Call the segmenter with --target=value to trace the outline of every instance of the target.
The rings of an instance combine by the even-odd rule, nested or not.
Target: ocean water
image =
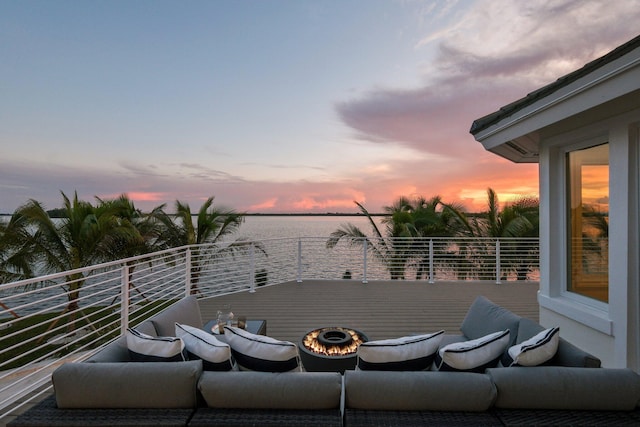
[[[233,237],[260,241],[275,238],[286,238],[315,237],[328,238],[332,232],[339,228],[343,224],[350,223],[357,226],[366,234],[370,236],[373,234],[369,221],[366,217],[356,216],[246,216],[245,221]],[[373,217],[379,228],[382,217]]]

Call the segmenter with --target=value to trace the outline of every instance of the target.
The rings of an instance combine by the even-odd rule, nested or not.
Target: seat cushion
[[[336,372],[275,373],[261,372],[247,372],[231,371],[229,372],[204,372],[199,382],[198,387],[208,406],[214,408],[274,409],[330,409],[339,408],[342,390],[342,376]]]
[[[355,371],[346,370],[344,375],[345,389],[345,408],[367,410],[408,411],[486,411],[492,406],[497,394],[495,386],[486,375],[473,373],[459,372],[436,372],[432,371],[410,372]]]

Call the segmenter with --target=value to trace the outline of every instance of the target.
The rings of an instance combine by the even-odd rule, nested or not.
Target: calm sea
[[[328,238],[332,232],[339,228],[343,224],[350,223],[357,226],[367,235],[372,235],[371,227],[367,218],[359,216],[247,216],[234,238],[245,238],[249,240],[264,240],[272,238],[324,237]],[[374,217],[375,222],[380,226],[381,217]]]

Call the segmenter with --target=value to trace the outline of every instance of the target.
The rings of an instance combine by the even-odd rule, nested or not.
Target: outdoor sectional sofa
[[[334,372],[290,372],[204,371],[202,360],[171,362],[132,362],[126,339],[122,337],[84,362],[64,364],[53,373],[54,394],[13,421],[9,426],[129,425],[188,426],[315,426],[500,425],[637,425],[640,421],[640,376],[630,369],[602,369],[597,358],[560,339],[554,356],[539,367],[494,367],[475,372],[349,370],[342,375]],[[441,335],[440,348],[452,343],[473,340],[494,332],[508,330],[509,344],[520,343],[545,330],[530,319],[522,318],[480,296],[471,306],[461,327],[462,335]],[[176,323],[201,328],[203,324],[195,297],[187,297],[135,328],[151,336],[174,336]]]

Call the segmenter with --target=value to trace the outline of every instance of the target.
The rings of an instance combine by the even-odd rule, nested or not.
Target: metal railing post
[[[251,273],[250,282],[250,293],[254,293],[256,292],[255,287],[255,279],[256,275],[255,264],[255,247],[253,241],[250,245],[250,275]]]
[[[431,238],[429,241],[429,278],[428,282],[430,283],[434,283],[435,282],[434,277],[434,246],[433,241]]]
[[[501,267],[500,240],[496,238],[496,284],[501,284],[501,277],[500,279]]]
[[[298,283],[302,283],[302,241],[300,237],[298,240],[298,249],[297,260],[298,264],[297,267],[298,271],[297,276],[297,281]]]
[[[185,255],[185,296],[189,296],[191,292],[191,258],[192,254],[191,252],[191,248],[186,248]]]
[[[127,329],[129,325],[129,282],[129,266],[125,263],[122,268],[121,283],[121,296],[120,301],[121,307],[120,312],[121,336],[125,336]]]
[[[368,242],[366,238],[365,238],[363,242],[363,278],[362,283],[364,284],[368,283],[367,274],[367,262]]]

